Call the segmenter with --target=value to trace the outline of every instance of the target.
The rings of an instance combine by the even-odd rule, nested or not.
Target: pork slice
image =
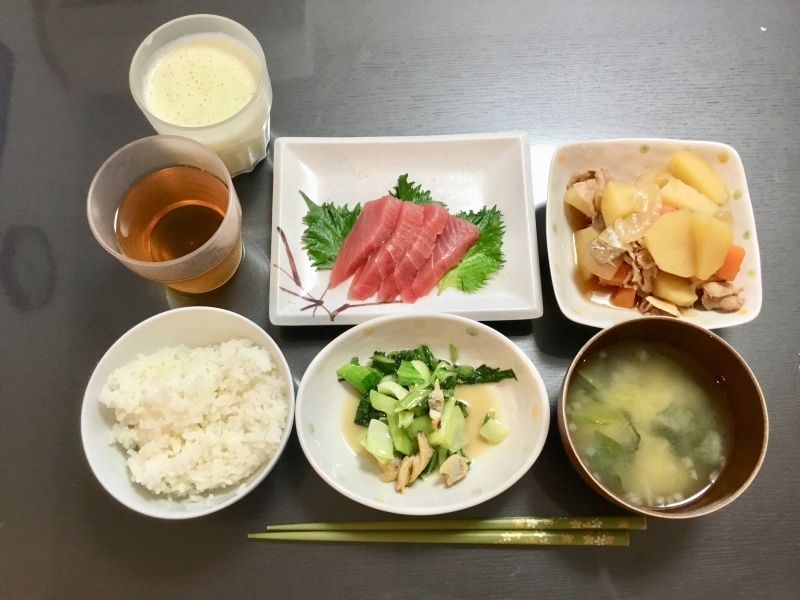
[[[330,284],[331,288],[335,287],[353,275],[359,267],[365,262],[372,252],[382,244],[394,230],[403,202],[390,196],[385,197],[365,202],[360,214],[351,230],[345,238],[336,259],[331,273]]]
[[[430,257],[420,270],[411,286],[401,290],[401,295],[404,301],[413,302],[430,292],[439,280],[450,268],[459,263],[466,252],[476,241],[479,234],[477,226],[459,217],[451,216],[448,221],[442,233],[437,239]]]
[[[394,294],[401,293],[412,285],[417,275],[428,259],[430,257],[437,239],[442,233],[451,217],[445,208],[438,204],[424,204],[424,211],[422,227],[418,231],[413,244],[408,248],[406,253],[395,269],[394,277],[395,281],[395,290]]]
[[[394,230],[388,238],[372,253],[358,276],[354,278],[349,289],[348,298],[354,300],[365,300],[377,292],[384,280],[392,278],[397,264],[403,257],[413,242],[423,222],[424,207],[410,202],[403,202]]]

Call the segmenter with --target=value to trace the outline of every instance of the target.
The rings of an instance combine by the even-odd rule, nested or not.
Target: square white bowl
[[[278,325],[356,324],[382,315],[445,312],[479,320],[504,320],[537,318],[543,314],[530,165],[530,146],[525,133],[471,135],[357,138],[278,138],[275,143],[273,206],[269,311],[271,321]],[[315,203],[331,202],[350,206],[386,195],[395,185],[399,176],[407,173],[412,181],[431,191],[433,198],[446,204],[451,214],[496,205],[502,213],[506,230],[502,241],[506,263],[481,290],[469,295],[451,288],[438,295],[434,292],[412,304],[402,303],[348,302],[349,281],[327,292],[330,271],[314,269],[301,245],[306,206],[299,192],[303,191]],[[292,276],[292,257],[298,278]],[[325,306],[312,307],[315,298]],[[336,312],[342,305],[349,305],[346,309]]]
[[[708,329],[731,327],[752,321],[760,313],[762,302],[761,267],[754,215],[742,161],[735,149],[725,144],[715,142],[660,139],[630,138],[576,142],[563,145],[556,149],[551,161],[546,212],[546,229],[549,265],[556,299],[563,314],[572,321],[598,328],[602,328],[644,316],[638,310],[613,307],[588,300],[579,290],[574,277],[575,265],[573,233],[563,198],[569,178],[576,171],[595,165],[609,168],[617,179],[631,182],[644,172],[659,167],[666,167],[671,156],[677,150],[687,148],[708,162],[720,175],[731,193],[731,198],[722,208],[732,213],[734,222],[733,231],[735,243],[745,248],[746,255],[735,284],[744,288],[745,305],[738,311],[732,312],[697,310],[695,316],[683,318]]]

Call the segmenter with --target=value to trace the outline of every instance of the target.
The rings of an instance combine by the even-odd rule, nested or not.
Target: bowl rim
[[[723,329],[741,326],[755,320],[760,313],[763,305],[763,289],[761,252],[758,240],[755,213],[750,196],[746,173],[740,154],[735,148],[723,142],[710,140],[644,137],[610,138],[586,139],[567,142],[559,145],[554,149],[550,160],[545,208],[546,247],[551,281],[556,302],[563,315],[574,322],[591,327],[602,329],[640,318],[644,315],[636,311],[620,312],[628,309],[617,309],[613,307],[603,307],[603,312],[612,316],[594,317],[577,314],[553,280],[564,277],[555,273],[556,264],[553,252],[556,238],[562,234],[552,233],[553,216],[551,212],[556,210],[555,205],[563,200],[552,193],[552,183],[555,173],[559,168],[558,157],[565,150],[586,145],[598,146],[611,144],[632,146],[673,144],[696,148],[706,146],[710,146],[729,153],[741,165],[740,174],[742,182],[741,189],[743,196],[747,198],[754,242],[755,260],[759,267],[753,281],[762,298],[756,307],[752,307],[733,324],[721,324],[697,325],[706,330]],[[619,319],[614,319],[614,315],[620,315]]]
[[[142,515],[165,520],[185,520],[204,516],[222,510],[243,498],[255,489],[267,477],[279,460],[288,442],[293,428],[295,409],[295,394],[292,374],[283,352],[273,338],[255,322],[235,312],[217,307],[203,306],[189,306],[170,309],[153,315],[131,327],[108,348],[95,366],[85,388],[81,407],[80,422],[82,445],[84,456],[95,478],[104,490],[121,504]],[[265,336],[267,341],[265,345],[277,367],[288,375],[286,394],[287,406],[287,417],[280,441],[272,457],[254,473],[237,485],[248,485],[243,491],[232,494],[229,498],[189,512],[167,512],[155,507],[151,507],[146,503],[132,503],[121,497],[106,485],[102,469],[94,462],[90,448],[97,444],[88,430],[88,410],[99,401],[96,397],[90,396],[89,391],[97,382],[101,365],[135,333],[163,320],[174,318],[176,314],[188,312],[223,314],[256,329]],[[105,444],[110,451],[119,451],[119,446],[116,442]],[[143,490],[158,500],[164,499],[153,493],[141,486]],[[127,476],[131,486],[139,486]],[[183,500],[174,500],[177,504]]]
[[[769,437],[769,416],[763,391],[753,371],[731,344],[712,331],[696,324],[664,316],[645,316],[644,319],[661,321],[671,326],[686,327],[709,336],[729,352],[738,362],[755,385],[758,401],[764,421],[764,439],[757,462],[749,475],[739,488],[728,497],[718,502],[701,507],[689,513],[668,512],[663,510],[644,507],[628,502],[607,488],[586,466],[575,449],[567,422],[565,406],[568,384],[583,358],[602,337],[619,328],[639,326],[643,321],[639,319],[626,321],[612,325],[596,333],[581,348],[572,361],[564,377],[557,401],[557,421],[561,441],[573,467],[592,489],[608,500],[635,513],[665,519],[684,519],[693,518],[716,512],[729,504],[745,492],[757,475],[765,459]]]
[[[426,516],[451,513],[475,506],[498,496],[519,481],[530,469],[541,454],[548,436],[552,414],[548,393],[542,377],[532,360],[526,355],[518,345],[501,333],[485,324],[462,316],[445,313],[425,313],[386,315],[360,323],[330,341],[315,357],[306,370],[300,383],[297,394],[296,411],[299,420],[310,375],[333,349],[339,344],[348,342],[351,338],[360,338],[362,330],[397,321],[428,319],[447,321],[473,327],[506,344],[529,369],[536,384],[542,411],[541,415],[542,427],[541,436],[521,465],[502,484],[491,490],[459,502],[447,504],[441,507],[423,508],[387,505],[353,492],[331,477],[316,463],[310,450],[305,428],[298,425],[296,429],[299,442],[307,460],[318,475],[334,489],[346,497],[364,506],[389,513],[416,516]]]

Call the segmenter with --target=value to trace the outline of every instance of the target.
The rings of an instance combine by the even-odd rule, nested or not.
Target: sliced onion
[[[664,187],[669,182],[669,174],[667,168],[661,167],[645,173],[638,177],[635,185],[637,188],[641,188],[647,184],[654,184],[660,188]]]
[[[614,225],[614,229],[619,240],[626,244],[630,244],[642,238],[658,217],[658,215],[653,215],[649,213],[636,212],[623,219],[618,219]]]
[[[625,244],[629,244],[642,238],[648,229],[659,218],[661,208],[660,191],[657,185],[651,182],[642,182],[634,195],[634,201],[638,211],[622,219],[618,219],[614,225],[618,238]]]
[[[714,218],[719,220],[725,223],[732,229],[734,224],[734,220],[733,215],[730,211],[722,210],[717,210],[713,215]]]
[[[637,211],[647,213],[659,214],[661,209],[660,190],[656,184],[651,182],[641,182],[638,186],[634,196],[634,202],[636,203]]]
[[[622,264],[623,260],[622,256],[620,256],[608,263],[602,264],[595,260],[591,255],[586,257],[585,266],[590,272],[598,277],[598,278],[606,280],[613,279],[620,265]]]
[[[620,240],[613,227],[607,227],[603,232],[589,244],[589,253],[599,264],[609,264],[626,253],[631,248]]]

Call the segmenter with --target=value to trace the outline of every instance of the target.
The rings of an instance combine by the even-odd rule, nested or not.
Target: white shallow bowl
[[[658,167],[666,167],[671,156],[677,150],[687,148],[708,162],[721,176],[731,193],[731,198],[722,208],[731,212],[734,219],[734,243],[746,248],[746,256],[735,283],[744,288],[745,304],[741,311],[731,312],[697,310],[695,316],[682,318],[708,329],[714,329],[741,325],[755,319],[761,310],[762,298],[761,268],[754,215],[742,161],[735,149],[725,144],[713,142],[660,139],[631,138],[577,142],[563,145],[556,149],[551,162],[546,213],[547,248],[553,286],[558,305],[565,316],[576,322],[595,327],[602,328],[644,316],[638,310],[617,308],[596,303],[582,295],[574,279],[574,251],[572,234],[566,206],[563,200],[569,178],[575,171],[594,165],[608,167],[617,179],[632,183],[638,175]]]
[[[278,346],[263,329],[251,321],[233,312],[211,307],[188,307],[171,310],[154,316],[135,326],[114,343],[101,359],[90,378],[84,397],[81,416],[81,432],[84,450],[90,466],[101,485],[116,499],[130,509],[149,516],[165,519],[187,519],[209,514],[232,504],[254,489],[270,472],[283,451],[292,429],[294,410],[294,389],[288,365]],[[100,392],[112,371],[135,359],[141,353],[147,354],[169,346],[185,345],[189,348],[221,343],[236,338],[246,338],[267,349],[286,384],[288,415],[280,443],[273,457],[243,482],[216,492],[209,501],[171,501],[131,482],[126,464],[125,450],[118,444],[110,444],[110,430],[115,421],[113,411],[98,402]]]
[[[392,315],[375,319],[349,330],[330,343],[311,363],[300,384],[297,400],[297,431],[301,446],[312,466],[323,479],[339,492],[361,504],[387,512],[410,515],[429,515],[446,513],[468,508],[494,497],[508,488],[527,472],[539,455],[546,439],[550,420],[550,406],[543,380],[529,358],[509,339],[487,326],[459,316],[427,314],[415,316]],[[393,483],[383,483],[378,479],[379,469],[376,461],[364,453],[356,454],[346,442],[343,425],[346,419],[352,420],[353,392],[349,384],[337,382],[336,370],[356,355],[363,365],[375,350],[389,351],[416,347],[426,343],[437,356],[449,357],[449,344],[454,344],[459,352],[459,363],[514,369],[517,379],[493,384],[492,394],[497,401],[498,417],[511,433],[502,443],[487,448],[476,458],[468,475],[460,482],[447,489],[438,473],[416,481],[401,494],[396,492]]]
[[[538,318],[543,314],[531,174],[530,149],[527,133],[513,133],[359,138],[278,138],[275,143],[271,259],[269,313],[271,322],[277,325],[357,324],[382,315],[446,312],[478,320],[506,320]],[[426,295],[413,303],[377,303],[375,297],[360,303],[348,300],[349,280],[329,291],[330,270],[315,270],[301,245],[307,208],[299,193],[302,189],[313,202],[352,206],[386,195],[404,173],[410,180],[430,191],[435,200],[445,203],[452,214],[495,206],[502,212],[505,229],[502,246],[507,263],[489,279],[485,287],[469,295],[451,288]]]

